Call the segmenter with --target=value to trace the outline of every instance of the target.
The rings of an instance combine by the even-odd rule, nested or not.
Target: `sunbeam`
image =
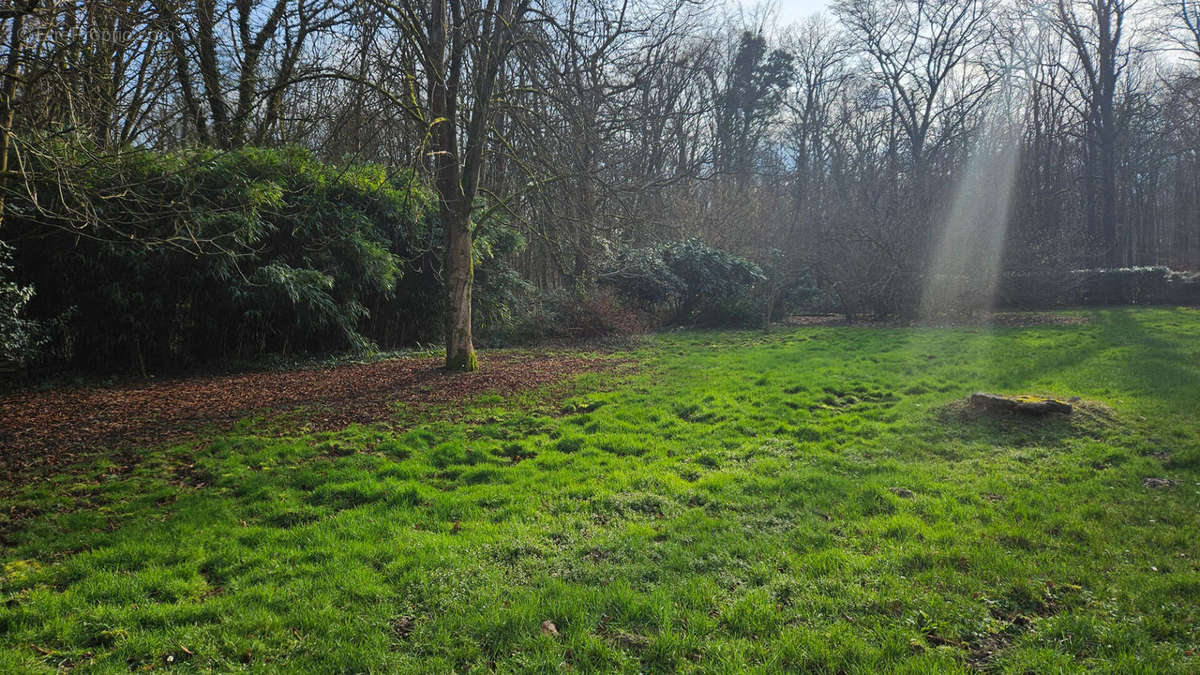
[[[1012,198],[1020,156],[1019,132],[1003,115],[992,115],[984,124],[973,145],[945,216],[942,220],[929,264],[921,300],[920,315],[926,320],[969,312],[989,311],[992,307],[1000,274]]]

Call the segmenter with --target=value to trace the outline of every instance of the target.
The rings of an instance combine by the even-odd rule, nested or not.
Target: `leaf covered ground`
[[[247,416],[275,416],[292,412],[307,431],[342,429],[353,423],[389,422],[401,407],[417,410],[457,403],[487,392],[514,392],[545,387],[577,374],[614,367],[614,360],[549,350],[533,352],[502,351],[486,356],[483,371],[468,376],[444,371],[438,357],[414,357],[330,367],[137,382],[120,386],[94,387],[66,387],[14,393],[0,398],[0,462],[10,482],[19,482],[42,467],[59,467],[95,453],[97,449],[146,446],[226,429]]]
[[[544,390],[480,394],[453,416],[438,408],[394,419],[305,431],[302,408],[291,431],[249,419],[203,439],[143,451],[141,461],[126,468],[105,457],[5,490],[0,617],[0,671],[169,669],[311,672],[585,671],[822,672],[1037,671],[1196,672],[1200,637],[1200,543],[1200,311],[1163,309],[1090,311],[1082,324],[946,328],[804,326],[771,334],[687,332],[660,336],[620,357],[638,368],[577,375],[565,400]],[[957,403],[978,390],[1083,398],[1078,415],[1038,420],[976,414]]]

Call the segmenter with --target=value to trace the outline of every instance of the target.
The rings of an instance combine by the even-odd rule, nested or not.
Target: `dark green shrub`
[[[4,242],[0,242],[0,369],[7,364],[20,364],[29,358],[43,340],[42,330],[38,323],[23,317],[24,309],[34,295],[34,287],[21,285],[11,280],[14,269],[11,264],[12,248]]]
[[[758,322],[759,310],[752,296],[754,285],[765,281],[765,277],[757,265],[730,253],[710,247],[696,238],[668,245],[663,252],[663,260],[673,273],[683,282],[686,289],[679,299],[676,311],[676,321],[680,323],[715,326],[730,325],[744,325]]]
[[[695,238],[655,248],[635,249],[619,252],[604,267],[599,277],[601,285],[611,289],[620,303],[646,310],[667,308],[671,322],[690,325],[723,326],[747,325],[760,321],[762,312],[761,299],[754,296],[754,287],[767,279],[756,264],[730,253],[709,246]]]
[[[474,241],[475,273],[472,301],[473,330],[480,343],[493,345],[532,341],[526,334],[532,329],[528,308],[537,301],[535,289],[506,262],[525,249],[525,240],[521,234],[502,220],[494,218],[478,225]]]
[[[598,279],[601,284],[612,289],[623,302],[646,309],[677,302],[687,291],[686,283],[674,273],[663,258],[663,248],[623,249],[604,265]]]
[[[1079,306],[1151,305],[1156,304],[1200,304],[1200,283],[1195,276],[1173,271],[1165,267],[1134,267],[1130,268],[1101,269],[1012,271],[1002,277],[997,296],[997,306],[1012,309],[1032,309]]]
[[[433,195],[407,175],[391,175],[378,165],[339,167],[319,162],[307,150],[249,148],[237,151],[189,150],[165,155],[137,150],[78,160],[61,198],[34,205],[16,198],[10,202],[5,224],[17,249],[16,268],[20,281],[39,289],[28,309],[34,318],[59,322],[47,359],[90,369],[175,366],[221,358],[251,358],[260,354],[362,350],[380,340],[390,345],[440,333],[437,274],[430,257],[437,257]],[[54,174],[32,168],[32,176]]]

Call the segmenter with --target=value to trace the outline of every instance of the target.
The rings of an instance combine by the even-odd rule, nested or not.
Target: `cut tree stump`
[[[1034,415],[1044,415],[1052,413],[1070,414],[1074,407],[1068,402],[1056,399],[1026,395],[1014,396],[1007,396],[985,393],[974,393],[969,400],[970,404],[975,407],[995,412],[1008,411]]]

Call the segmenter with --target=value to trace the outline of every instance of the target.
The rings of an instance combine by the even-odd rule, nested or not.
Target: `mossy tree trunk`
[[[446,340],[446,369],[460,371],[473,371],[479,369],[472,339],[472,319],[471,315],[473,274],[472,241],[469,213],[457,213],[444,220],[448,242],[446,263],[448,302],[448,310]]]
[[[508,58],[512,26],[529,11],[529,0],[493,0],[480,12],[463,0],[434,0],[430,9],[423,48],[429,100],[430,152],[446,242],[446,288],[448,304],[446,335],[446,369],[471,372],[479,368],[472,342],[471,302],[473,278],[472,215],[482,173],[491,126],[493,96],[503,62]],[[411,6],[405,6],[410,16],[420,16]],[[460,123],[465,123],[461,136],[463,143],[460,148]],[[464,115],[460,103],[471,106]]]

